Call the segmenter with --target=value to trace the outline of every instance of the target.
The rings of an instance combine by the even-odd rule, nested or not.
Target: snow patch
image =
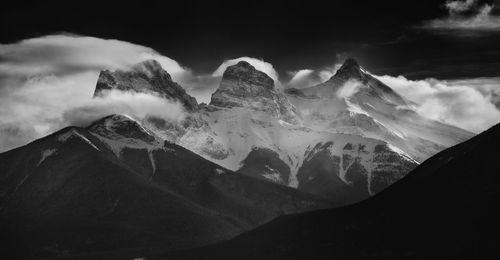
[[[218,175],[220,175],[226,173],[226,171],[225,170],[220,168],[216,168],[215,170]]]
[[[279,172],[272,168],[267,165],[265,165],[265,169],[266,168],[268,172],[265,172],[262,176],[267,179],[276,183],[281,183],[282,181],[281,176]]]
[[[76,137],[81,139],[87,143],[92,147],[97,150],[101,150],[96,146],[89,140],[84,136],[74,129],[72,129],[60,135],[56,139],[60,142],[64,142],[71,138]]]
[[[48,157],[55,153],[58,150],[56,149],[46,149],[41,152],[41,157],[37,165],[38,166]]]

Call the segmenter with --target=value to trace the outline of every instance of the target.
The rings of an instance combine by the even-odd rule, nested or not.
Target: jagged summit
[[[152,143],[158,141],[159,138],[152,132],[144,127],[137,121],[131,117],[127,115],[119,114],[113,114],[100,119],[91,124],[87,129],[103,137],[106,137],[112,139],[116,139],[129,138],[143,141],[147,143]]]
[[[164,70],[159,62],[153,59],[150,59],[136,64],[132,66],[132,69],[139,73],[143,73],[143,76],[154,78],[155,77],[164,77],[169,80],[172,81],[170,74],[169,74]]]
[[[330,80],[343,80],[356,79],[362,81],[367,81],[368,79],[367,77],[368,75],[354,58],[349,57],[345,60],[343,64],[340,68],[336,73]]]
[[[134,65],[130,69],[113,71],[105,70],[101,71],[95,88],[94,97],[105,95],[107,91],[112,90],[131,91],[135,92],[152,93],[168,99],[181,102],[187,110],[194,111],[198,109],[198,105],[196,99],[188,94],[186,92],[180,85],[173,81],[169,73],[162,68],[159,62],[155,60],[147,60]]]
[[[359,69],[360,67],[359,63],[354,58],[350,57],[346,59],[341,67],[341,71],[343,69],[350,69],[355,68]]]
[[[212,95],[210,105],[217,107],[229,108],[238,107],[243,107],[258,111],[265,112],[272,116],[283,120],[290,123],[296,123],[295,108],[289,102],[285,95],[274,88],[274,80],[265,73],[256,69],[256,68],[246,61],[241,61],[236,64],[228,67],[224,73],[218,89]]]
[[[224,73],[222,78],[237,80],[246,82],[252,84],[258,85],[264,87],[268,89],[274,89],[274,80],[265,73],[256,69],[256,68],[249,63],[245,61],[241,61],[236,64],[228,67]]]

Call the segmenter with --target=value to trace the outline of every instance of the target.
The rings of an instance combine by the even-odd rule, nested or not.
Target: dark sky
[[[103,38],[113,38],[151,47],[200,73],[213,71],[223,60],[243,56],[262,58],[273,64],[281,75],[286,71],[308,68],[313,69],[332,65],[345,55],[356,57],[364,67],[377,74],[404,75],[412,79],[428,77],[449,78],[500,76],[500,30],[466,34],[459,32],[435,32],[418,28],[426,21],[446,16],[447,12],[443,5],[446,0],[392,1],[377,0],[363,1],[304,1],[295,3],[291,1],[180,1],[176,3],[169,1],[148,2],[144,1],[117,2],[71,1],[60,2],[38,1],[32,4],[17,0],[15,5],[0,7],[0,43],[9,43],[27,38],[62,32],[67,32]],[[492,0],[480,3],[494,4]],[[496,14],[498,5],[492,14]]]

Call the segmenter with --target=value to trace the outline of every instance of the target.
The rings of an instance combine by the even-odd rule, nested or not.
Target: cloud
[[[178,123],[184,119],[186,115],[184,108],[179,102],[173,102],[152,94],[142,93],[126,92],[111,90],[102,97],[94,98],[82,105],[69,109],[63,113],[62,120],[62,125],[87,126],[92,122],[111,114],[125,114],[137,119],[141,120],[150,116],[161,118],[167,121]]]
[[[347,80],[349,81],[345,82],[341,88],[337,90],[336,94],[338,98],[348,98],[357,93],[362,86],[363,88],[363,84],[360,81],[356,80]]]
[[[265,73],[275,81],[275,83],[279,83],[279,76],[277,72],[274,68],[272,64],[261,59],[254,58],[250,57],[242,57],[238,58],[229,60],[225,60],[212,74],[212,76],[217,77],[221,77],[228,66],[231,66],[236,64],[241,61],[245,61],[249,63],[257,69]]]
[[[60,129],[65,126],[90,121],[102,115],[117,113],[127,113],[140,119],[149,113],[153,115],[172,120],[180,115],[176,104],[170,104],[153,95],[113,94],[104,100],[92,99],[99,72],[103,69],[123,69],[146,59],[156,59],[174,78],[183,79],[190,77],[191,72],[175,61],[156,52],[150,48],[121,41],[70,35],[52,35],[39,38],[24,40],[17,43],[0,45],[0,152],[22,145]],[[160,114],[155,111],[166,111]]]
[[[470,0],[462,1],[456,0],[458,1],[450,1],[446,2],[445,6],[448,11],[448,15],[446,17],[432,20],[425,22],[422,28],[443,33],[458,33],[461,35],[473,36],[479,33],[500,31],[500,16],[493,14],[494,5],[487,4],[479,5],[476,0]]]
[[[174,77],[190,72],[175,61],[158,53],[154,50],[150,48],[118,40],[111,40],[92,37],[69,35],[50,35],[44,37],[28,39],[16,43],[8,44],[0,44],[0,55],[1,59],[0,70],[2,74],[22,76],[45,75],[49,74],[58,76],[85,71],[98,71],[104,69],[122,69],[147,59],[155,59]]]
[[[469,10],[476,4],[477,0],[468,0],[462,1],[459,0],[455,1],[447,1],[445,5],[445,6],[451,14],[452,13],[461,13]]]
[[[445,81],[433,79],[419,80],[409,80],[402,76],[395,77],[384,75],[386,76],[375,76],[380,80],[408,99],[414,102],[416,106],[416,111],[423,116],[443,122],[478,133],[500,122],[500,110],[492,103],[492,95],[497,89],[500,84],[500,78],[492,79],[476,79],[456,81]],[[496,88],[492,87],[496,84]]]
[[[332,77],[335,73],[341,66],[341,64],[337,64],[331,67],[327,67],[320,70],[304,69],[296,71],[291,71],[287,73],[292,76],[292,77],[288,83],[286,83],[286,87],[291,88],[302,88],[311,87],[317,85],[326,81]]]

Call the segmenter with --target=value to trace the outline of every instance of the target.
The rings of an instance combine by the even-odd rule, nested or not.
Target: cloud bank
[[[472,36],[478,33],[493,32],[500,32],[500,16],[493,14],[495,4],[479,4],[477,0],[457,0],[455,1],[447,1],[444,7],[448,10],[448,14],[446,17],[432,20],[424,23],[423,28],[425,29],[443,32],[461,32],[461,35],[467,35]]]
[[[379,76],[371,74],[403,96],[415,103],[415,110],[423,116],[465,129],[473,132],[478,133],[500,122],[500,77],[496,78],[477,78],[458,80],[440,80],[434,79],[414,80],[410,80],[402,76]],[[336,71],[340,67],[340,63],[330,68],[316,70],[306,69],[292,72],[293,78],[285,85],[288,87],[303,88],[313,86],[328,80]],[[336,93],[338,97],[348,97],[359,90],[360,85],[354,81],[347,84]],[[319,77],[318,75],[326,70],[325,77]],[[456,9],[466,8],[457,6]]]
[[[336,64],[333,66],[324,68],[320,70],[304,69],[296,71],[291,71],[287,73],[292,77],[289,82],[286,83],[286,87],[291,88],[299,88],[297,89],[304,88],[314,86],[324,82],[331,78],[335,73],[341,66],[341,64]]]
[[[226,69],[228,67],[236,64],[241,61],[245,61],[249,63],[253,66],[258,70],[264,72],[275,81],[275,84],[280,82],[279,81],[279,77],[278,73],[274,68],[272,64],[261,59],[259,59],[248,57],[242,57],[238,58],[229,60],[225,60],[212,74],[212,76],[217,77],[221,77]]]
[[[83,126],[100,117],[115,113],[126,113],[140,120],[149,114],[175,121],[182,116],[182,107],[152,95],[142,94],[121,94],[113,93],[104,99],[92,99],[99,72],[103,69],[123,69],[147,59],[156,59],[174,78],[183,78],[191,72],[175,61],[158,53],[150,48],[121,41],[69,35],[52,35],[39,38],[24,40],[17,43],[0,45],[0,152],[22,145],[69,125],[78,125]],[[160,114],[156,111],[165,111]]]
[[[498,93],[500,84],[500,78],[490,79],[476,79],[456,81],[448,81],[432,79],[420,80],[409,80],[402,76],[394,77],[385,75],[376,77],[402,95],[416,104],[416,111],[423,116],[466,129],[473,132],[478,133],[500,122],[500,110],[494,105],[494,93]]]

